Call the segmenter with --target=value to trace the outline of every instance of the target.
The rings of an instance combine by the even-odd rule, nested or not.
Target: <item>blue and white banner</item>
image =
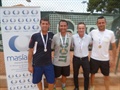
[[[6,71],[7,80],[8,86],[8,90],[38,90],[37,87],[37,85],[32,84],[32,74],[28,72],[28,46],[31,35],[36,32],[39,32],[40,28],[39,25],[40,17],[40,8],[38,7],[10,7],[8,8],[1,8],[1,24],[2,34],[3,44],[4,56]]]

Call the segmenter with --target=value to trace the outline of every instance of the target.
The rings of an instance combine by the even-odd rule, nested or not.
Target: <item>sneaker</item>
[[[90,86],[90,90],[95,90],[93,85],[91,88]]]
[[[74,90],[79,90],[79,88],[74,88]]]
[[[55,86],[53,90],[56,90],[56,88]]]
[[[66,87],[62,87],[62,90],[66,90]]]

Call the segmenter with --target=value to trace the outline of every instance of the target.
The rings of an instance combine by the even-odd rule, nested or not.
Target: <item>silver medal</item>
[[[44,52],[47,52],[47,49],[45,47]]]
[[[44,46],[44,52],[47,52],[47,46],[48,38],[48,34],[47,32],[46,40],[44,40],[42,32],[41,31],[41,35]]]

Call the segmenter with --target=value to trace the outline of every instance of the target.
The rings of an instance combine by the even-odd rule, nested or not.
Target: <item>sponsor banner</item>
[[[7,80],[8,86],[8,90],[38,90],[37,87],[37,85],[33,84],[32,83],[32,74],[28,72],[28,46],[31,35],[36,32],[39,32],[40,28],[39,26],[40,16],[40,11],[39,7],[18,7],[10,7],[8,8],[1,8],[1,24],[2,36],[3,42],[4,56],[6,71]]]

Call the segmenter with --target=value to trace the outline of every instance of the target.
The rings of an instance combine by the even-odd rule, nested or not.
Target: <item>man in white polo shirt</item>
[[[91,89],[89,90],[94,90],[94,81],[95,75],[98,71],[98,69],[100,69],[102,74],[104,75],[104,82],[106,90],[109,90],[109,66],[112,65],[108,63],[110,63],[109,60],[110,62],[109,53],[109,47],[111,42],[113,56],[113,60],[115,60],[116,52],[115,36],[113,32],[114,31],[108,30],[106,28],[106,19],[102,16],[97,18],[97,23],[98,29],[92,30],[90,33],[90,35],[93,40],[93,46],[91,55],[90,64],[91,80]]]
[[[73,39],[72,41],[74,49],[73,64],[73,70],[74,74],[73,72],[74,81],[75,89],[73,90],[79,90],[78,77],[80,66],[82,66],[84,78],[84,90],[88,90],[89,84],[89,79],[90,67],[88,57],[88,53],[89,55],[88,51],[88,47],[91,42],[91,37],[89,35],[85,34],[86,26],[83,22],[79,22],[81,23],[78,23],[77,28],[78,33],[74,35],[73,34]]]

